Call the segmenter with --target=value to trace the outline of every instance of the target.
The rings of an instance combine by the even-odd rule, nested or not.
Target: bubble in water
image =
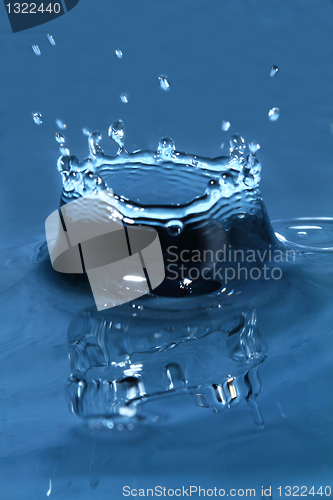
[[[70,153],[69,149],[65,147],[62,144],[59,149],[62,155],[67,156],[71,155],[70,154]]]
[[[170,89],[170,83],[167,76],[162,75],[158,77],[159,83],[162,90],[167,91]]]
[[[124,136],[124,124],[122,120],[118,120],[111,125],[108,130],[108,134],[110,138],[114,140],[120,147],[121,149],[124,145],[124,140],[123,142]]]
[[[127,94],[122,94],[120,97],[121,101],[124,103],[128,103],[128,98]]]
[[[177,236],[178,235],[182,232],[183,228],[183,223],[179,220],[171,220],[167,222],[165,226],[169,234],[173,236]]]
[[[254,142],[249,143],[248,147],[249,147],[250,152],[254,154],[260,149],[260,145],[256,142],[252,141]]]
[[[55,47],[56,43],[52,35],[48,34],[47,33],[47,38],[49,42],[53,47],[54,45]]]
[[[33,119],[36,124],[39,125],[43,123],[42,118],[42,114],[38,113],[34,113],[33,115]]]
[[[223,131],[228,131],[231,125],[229,121],[222,121],[222,125],[221,127]]]
[[[63,120],[58,119],[57,118],[56,123],[59,129],[63,130],[66,129],[67,126],[66,125]]]
[[[269,116],[270,121],[276,121],[279,117],[280,113],[280,109],[276,107],[275,107],[271,109],[270,110],[268,114],[268,118]]]
[[[38,45],[32,45],[32,49],[35,54],[35,55],[39,56],[41,55],[41,51]]]
[[[232,135],[229,142],[231,151],[237,150],[242,151],[246,147],[244,139],[239,135],[237,134],[233,135]]]
[[[118,59],[122,59],[123,58],[123,54],[121,50],[120,49],[116,49],[115,53]]]
[[[175,151],[175,145],[172,139],[168,137],[165,137],[160,140],[157,152],[161,158],[166,159],[170,159],[174,153]]]
[[[278,73],[279,69],[276,65],[271,65],[270,73],[270,77],[272,77],[272,78]]]
[[[57,132],[55,135],[55,138],[58,143],[63,144],[65,141],[65,137],[61,134]]]

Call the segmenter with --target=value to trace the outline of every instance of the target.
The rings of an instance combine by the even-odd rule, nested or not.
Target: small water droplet
[[[221,127],[223,131],[228,131],[231,125],[229,121],[222,121],[222,123]]]
[[[167,222],[165,226],[169,234],[173,236],[177,236],[178,235],[182,232],[183,228],[183,223],[179,220],[172,220],[168,222]]]
[[[61,134],[57,132],[55,135],[55,137],[56,141],[60,144],[63,144],[65,141],[65,137]]]
[[[120,49],[116,49],[115,53],[118,59],[122,59],[123,58],[123,54],[121,50]]]
[[[82,127],[82,132],[85,136],[89,136],[90,134],[89,130],[85,127],[83,129]]]
[[[66,155],[67,156],[62,156],[58,159],[57,164],[57,168],[60,173],[64,173],[68,174],[70,172],[71,168],[70,162],[70,158]]]
[[[280,109],[276,107],[275,107],[271,109],[270,110],[268,114],[268,118],[269,116],[270,121],[276,121],[279,117],[280,113]]]
[[[92,479],[91,477],[90,483],[91,489],[96,489],[100,482],[100,479],[97,477],[93,477]]]
[[[56,43],[52,35],[48,34],[47,33],[47,38],[49,42],[53,47],[54,45],[55,47]]]
[[[100,147],[99,143],[102,138],[102,135],[97,131],[90,133],[88,139],[88,144],[90,152],[90,153],[94,155],[98,153],[103,153],[103,149]]]
[[[62,144],[59,149],[62,155],[67,156],[71,155],[70,154],[70,153],[69,149],[65,147]]]
[[[162,75],[158,77],[159,83],[162,90],[166,91],[170,90],[170,83],[167,76]]]
[[[33,119],[36,124],[39,125],[43,123],[42,118],[42,114],[38,113],[34,113],[33,115]]]
[[[58,119],[57,118],[56,123],[59,129],[63,130],[66,129],[67,126],[66,125],[63,120]]]
[[[278,73],[279,69],[276,65],[271,65],[270,73],[270,77],[272,77],[272,78]]]
[[[108,130],[108,134],[110,138],[114,140],[119,146],[121,149],[124,145],[124,124],[122,120],[118,120],[111,125]]]
[[[128,103],[128,95],[126,94],[122,94],[120,97],[121,101],[124,103]]]
[[[244,139],[238,134],[234,134],[236,135],[232,135],[229,142],[231,151],[237,150],[242,151],[246,147]]]
[[[172,139],[168,137],[167,137],[160,139],[159,145],[157,151],[158,155],[164,159],[170,159],[175,151],[175,145]]]
[[[41,51],[38,45],[32,45],[31,47],[33,51],[35,54],[35,55],[39,56],[41,55]]]
[[[248,147],[249,147],[250,152],[254,154],[260,149],[260,147],[259,143],[252,141],[254,142],[249,143]]]

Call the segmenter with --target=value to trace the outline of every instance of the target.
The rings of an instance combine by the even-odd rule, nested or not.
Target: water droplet
[[[121,50],[120,49],[116,49],[115,53],[118,59],[122,59],[123,58],[123,54]]]
[[[260,145],[256,142],[252,141],[254,142],[249,143],[248,147],[249,147],[250,152],[254,154],[260,149]]]
[[[121,148],[125,145],[123,140],[124,136],[124,124],[122,120],[118,120],[111,125],[108,130],[108,134],[110,138],[114,140],[119,146]]]
[[[120,97],[121,101],[124,103],[128,103],[128,95],[124,94],[123,93]]]
[[[71,155],[70,154],[70,153],[69,149],[65,147],[62,144],[59,149],[62,155],[67,156]]]
[[[169,234],[173,236],[177,236],[178,235],[182,232],[183,228],[183,223],[179,220],[172,220],[168,222],[167,222],[165,226]]]
[[[238,134],[234,134],[236,135],[232,135],[229,142],[231,151],[237,150],[242,151],[246,147],[244,139]]]
[[[92,477],[90,481],[91,489],[96,489],[98,486],[100,482],[100,478],[96,477]]]
[[[270,121],[276,121],[279,117],[280,113],[280,109],[276,107],[275,107],[271,109],[270,110],[268,114],[268,118],[269,116]]]
[[[162,90],[167,91],[170,89],[170,83],[167,76],[166,76],[163,75],[158,77],[159,83]]]
[[[39,125],[43,123],[42,118],[42,114],[38,113],[34,113],[33,115],[33,119],[36,124]]]
[[[41,55],[41,51],[38,45],[32,45],[32,47],[31,47],[33,51],[35,54],[35,55],[39,56]]]
[[[70,160],[70,158],[66,155],[67,156],[62,156],[58,159],[57,164],[57,168],[60,173],[69,173],[71,169]]]
[[[276,65],[271,65],[270,73],[270,77],[272,77],[272,78],[278,73],[279,69]]]
[[[55,47],[56,43],[52,35],[48,34],[47,33],[47,38],[49,42],[53,47],[54,45]]]
[[[61,134],[57,132],[55,135],[55,138],[58,143],[63,144],[65,141],[65,137]]]
[[[57,118],[56,123],[59,129],[63,130],[66,129],[67,126],[66,125],[63,121],[63,120],[58,119]]]
[[[160,139],[159,145],[157,151],[158,155],[164,159],[170,159],[174,153],[175,151],[175,145],[172,139],[168,137],[167,137]]]
[[[222,121],[222,125],[221,127],[223,131],[228,131],[231,125],[229,121]]]
[[[90,134],[89,133],[88,144],[90,152],[94,155],[98,153],[103,153],[103,149],[99,146],[99,143],[102,138],[102,135],[97,131]]]
[[[89,136],[90,134],[89,130],[85,127],[83,129],[82,127],[82,132],[85,136]]]

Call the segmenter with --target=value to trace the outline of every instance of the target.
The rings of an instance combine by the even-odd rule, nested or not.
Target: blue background
[[[59,204],[61,180],[55,166],[59,153],[54,135],[57,130],[55,119],[62,119],[68,125],[64,132],[70,152],[82,159],[88,152],[82,126],[103,133],[102,147],[111,154],[117,151],[107,136],[108,125],[120,118],[125,124],[127,149],[156,149],[161,136],[172,136],[178,150],[213,157],[221,154],[220,144],[227,143],[230,133],[239,133],[248,141],[257,140],[261,146],[258,156],[263,165],[261,190],[271,219],[297,217],[333,216],[332,197],[333,177],[331,124],[333,120],[333,4],[328,0],[171,0],[164,2],[157,0],[81,0],[73,10],[55,21],[22,33],[12,34],[4,7],[0,5],[0,145],[1,177],[0,187],[1,243],[12,250],[43,240],[44,220]],[[63,304],[64,314],[43,319],[44,311],[33,307],[34,288],[27,285],[23,291],[30,296],[25,309],[18,305],[19,298],[14,296],[4,314],[2,327],[3,371],[1,422],[13,422],[13,427],[4,426],[2,455],[0,500],[45,498],[49,477],[55,477],[51,498],[121,498],[121,487],[126,484],[150,487],[156,484],[175,486],[195,481],[207,486],[251,487],[254,482],[296,484],[312,474],[317,485],[332,478],[332,422],[321,428],[310,443],[296,432],[297,423],[282,435],[275,429],[268,437],[235,439],[224,457],[222,441],[215,454],[195,445],[200,426],[186,446],[177,445],[168,431],[142,431],[133,438],[115,437],[103,447],[98,437],[91,436],[69,415],[63,395],[63,385],[52,391],[53,380],[65,380],[69,372],[66,347],[66,333],[70,315]],[[34,331],[33,322],[24,330],[29,307],[40,328],[40,336],[51,324],[54,334],[45,345],[34,339],[35,359],[16,356],[14,339],[24,347],[24,337],[16,337],[14,325],[29,337]],[[17,393],[25,377],[42,389],[45,377],[45,391],[36,396],[35,405]],[[94,492],[88,477],[92,476],[90,454],[107,458],[98,465],[105,477]],[[165,92],[159,88],[158,78],[162,73],[170,77],[171,91]],[[268,110],[276,105],[282,112],[277,122],[268,121]],[[43,124],[39,127],[31,120],[34,112],[43,113]],[[268,77],[272,63],[281,68],[275,78]],[[230,120],[231,127],[228,133],[221,131],[221,120]],[[37,58],[31,49],[32,44],[39,44],[42,54]],[[57,42],[54,48],[47,42],[46,33],[51,33]],[[121,102],[121,93],[129,94],[128,105]],[[114,55],[119,47],[125,56],[120,60]],[[52,357],[47,357],[47,347],[52,347]],[[20,365],[22,378],[14,376]],[[9,316],[13,329],[6,328]],[[69,481],[75,485],[69,493]],[[52,291],[45,294],[51,301]]]

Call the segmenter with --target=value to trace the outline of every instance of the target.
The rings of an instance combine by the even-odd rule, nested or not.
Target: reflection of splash
[[[194,396],[198,406],[219,412],[244,400],[248,401],[256,426],[263,427],[263,421],[256,402],[261,386],[258,376],[258,367],[265,357],[263,344],[258,333],[255,313],[235,315],[224,319],[218,314],[208,323],[206,315],[190,319],[185,308],[183,319],[180,311],[174,312],[164,308],[159,309],[160,322],[152,322],[150,311],[139,305],[138,311],[134,306],[102,316],[87,310],[75,318],[70,327],[68,337],[72,373],[68,391],[71,409],[77,416],[101,422],[108,426],[113,426],[113,421],[155,421],[160,416],[149,411],[150,403],[171,395],[186,398],[190,395]],[[148,332],[141,331],[144,324]]]

